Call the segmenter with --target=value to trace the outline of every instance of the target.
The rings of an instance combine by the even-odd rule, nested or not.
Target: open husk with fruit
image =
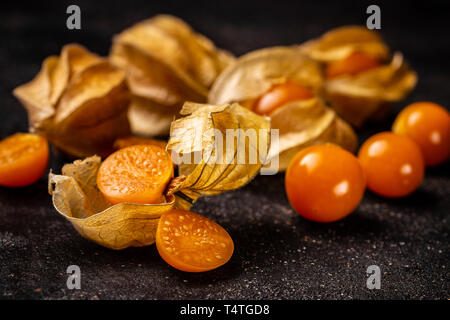
[[[320,63],[324,71],[324,81],[321,95],[338,113],[341,117],[355,126],[360,127],[368,120],[382,118],[389,110],[390,105],[405,98],[417,84],[417,75],[407,64],[401,53],[397,52],[391,54],[390,50],[377,33],[364,27],[354,26],[347,26],[334,29],[315,39],[309,41],[300,46],[301,52]]]
[[[129,116],[131,128],[134,134],[149,136],[168,135],[171,122],[178,113],[185,101],[192,101],[202,103],[206,102],[209,90],[213,82],[223,69],[234,62],[234,57],[229,53],[216,47],[209,39],[197,33],[185,22],[175,17],[167,15],[159,15],[150,19],[144,20],[115,36],[110,54],[110,60],[126,72],[127,82],[132,95]]]
[[[266,114],[271,120],[271,128],[279,130],[279,137],[278,144],[272,143],[267,166],[272,166],[274,161],[278,162],[277,166],[279,171],[284,171],[293,155],[301,149],[309,145],[329,142],[338,144],[352,152],[356,149],[357,140],[356,135],[348,124],[336,115],[334,111],[326,106],[319,96],[323,83],[322,71],[319,63],[302,54],[297,46],[291,47],[275,47],[254,51],[239,58],[236,63],[225,70],[219,77],[214,84],[209,95],[209,102],[215,104],[237,102],[255,112],[255,105],[266,92],[279,85],[289,84],[300,85],[311,93],[303,99],[296,99],[283,102],[280,106]]]
[[[154,243],[158,222],[161,214],[175,208],[188,210],[197,198],[206,195],[212,195],[239,188],[250,181],[259,171],[268,154],[270,142],[270,125],[266,118],[257,115],[237,104],[229,104],[218,106],[186,103],[181,111],[181,117],[172,123],[171,134],[167,148],[173,159],[184,159],[179,165],[179,175],[169,180],[162,196],[164,200],[160,203],[147,204],[125,203],[111,204],[100,191],[97,182],[97,174],[102,161],[96,156],[65,165],[60,175],[49,173],[49,191],[52,196],[54,206],[58,212],[71,222],[79,233],[88,239],[111,249],[122,249],[132,246],[144,246]],[[227,135],[227,129],[255,130],[261,134],[253,136]],[[258,156],[255,163],[249,163],[247,156],[255,151]],[[185,159],[194,159],[197,154],[203,155],[199,160],[191,163]],[[231,149],[219,147],[218,145],[231,147]]]

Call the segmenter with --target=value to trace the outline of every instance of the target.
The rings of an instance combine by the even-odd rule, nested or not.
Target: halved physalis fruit
[[[278,108],[290,102],[312,98],[313,94],[311,90],[299,84],[292,82],[285,82],[285,83],[276,85],[272,87],[269,91],[264,94],[258,99],[255,102],[253,106],[253,111],[258,114],[263,115],[269,115]]]
[[[154,145],[136,145],[121,149],[110,155],[101,165],[98,171],[97,178],[97,183],[98,187],[104,196],[113,204],[122,203],[151,204],[164,202],[163,193],[169,181],[173,175],[173,165],[169,154],[161,147]]]
[[[325,70],[325,74],[327,79],[334,78],[339,76],[348,75],[355,75],[362,72],[372,69],[381,65],[380,60],[366,53],[356,51],[351,54],[347,57],[341,60],[336,61],[329,64],[328,65]]]
[[[10,187],[18,187],[30,185],[38,180],[42,176],[46,169],[48,164],[49,154],[48,144],[46,139],[38,135],[23,133],[17,133],[0,141],[0,185]]]
[[[155,139],[136,136],[131,135],[129,136],[123,137],[116,139],[114,143],[114,147],[116,150],[135,145],[156,145],[164,149],[166,148],[167,142],[162,140]]]
[[[229,234],[221,226],[209,219],[198,214],[188,211],[175,209],[167,212],[162,215],[159,222],[156,234],[156,243],[157,249],[162,258],[170,265],[177,269],[188,272],[199,272],[208,271],[219,267],[225,264],[232,256],[234,249],[234,244]]]

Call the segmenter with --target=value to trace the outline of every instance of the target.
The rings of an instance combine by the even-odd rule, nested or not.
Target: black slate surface
[[[183,273],[168,266],[158,255],[155,246],[129,249],[117,252],[103,248],[80,237],[69,223],[52,208],[45,177],[33,186],[19,189],[0,188],[0,299],[326,299],[446,299],[450,297],[449,276],[449,219],[450,171],[448,163],[427,171],[426,178],[418,191],[405,199],[387,200],[367,192],[359,208],[345,220],[330,224],[312,223],[300,217],[290,208],[284,192],[284,175],[260,176],[241,190],[199,200],[192,209],[211,218],[228,230],[235,242],[236,251],[229,263],[214,271],[198,274]],[[339,1],[300,3],[292,1],[165,1],[147,1],[94,2],[66,1],[27,2],[11,1],[1,4],[0,21],[1,44],[0,49],[0,139],[27,128],[26,112],[11,94],[12,88],[33,78],[45,56],[59,53],[62,44],[79,42],[95,52],[106,56],[113,35],[134,23],[158,13],[171,13],[182,17],[197,30],[214,40],[216,44],[238,55],[267,46],[299,43],[340,25],[365,23],[365,11],[370,2]],[[389,119],[359,132],[361,142],[372,133],[389,129],[396,112],[407,103],[419,100],[431,100],[450,107],[449,72],[448,9],[443,2],[424,1],[420,5],[401,1],[380,3],[382,14],[382,34],[392,48],[402,51],[419,74],[419,85],[406,101],[395,107]],[[66,8],[71,3],[79,4],[82,12],[82,30],[70,31],[65,28]],[[66,267],[73,264],[80,265],[82,290],[69,290],[66,286]],[[370,265],[381,266],[381,290],[367,290],[366,285],[366,268]],[[51,167],[58,173],[64,160],[52,156]]]

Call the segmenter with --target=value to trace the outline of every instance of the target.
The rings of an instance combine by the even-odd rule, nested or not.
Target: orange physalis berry
[[[188,272],[199,272],[208,271],[219,267],[226,263],[232,256],[234,249],[234,245],[230,235],[221,226],[209,219],[193,212],[181,210],[170,210],[162,215],[159,222],[156,235],[156,243],[157,249],[162,258],[170,265],[177,269]]]
[[[18,133],[0,141],[0,185],[10,187],[19,187],[29,185],[37,181],[44,173],[47,167],[49,158],[49,150],[47,140],[43,137],[32,134],[22,133]]]
[[[256,100],[253,106],[253,111],[258,114],[263,115],[269,115],[278,108],[290,102],[312,98],[313,96],[312,92],[307,88],[299,84],[292,82],[285,82],[285,83],[277,85],[273,87],[266,93]]]
[[[167,144],[165,141],[161,140],[154,139],[135,136],[128,136],[126,137],[118,138],[114,143],[114,148],[116,149],[120,149],[134,145],[156,145],[164,149],[165,149]]]
[[[425,160],[425,164],[429,166],[437,165],[446,161],[450,153],[450,116],[448,111],[440,105],[430,102],[417,102],[408,106],[400,112],[395,121],[392,129],[395,133],[407,135],[417,143],[421,150]]]
[[[355,75],[364,71],[366,71],[381,65],[380,61],[374,57],[362,52],[354,52],[345,58],[328,64],[325,70],[325,74],[326,78],[333,78],[344,75]]]
[[[293,208],[302,216],[308,219],[319,222],[330,222],[342,219],[354,211],[359,204],[363,196],[365,188],[365,180],[363,170],[357,158],[353,154],[335,145],[327,144],[307,147],[299,152],[291,161],[286,172],[285,185],[288,198]]]
[[[418,188],[424,176],[424,161],[420,150],[418,146],[413,140],[406,136],[388,132],[383,132],[375,135],[364,142],[359,151],[358,157],[365,172],[367,180],[367,187],[372,191],[382,196],[389,197],[400,197],[408,195]]]

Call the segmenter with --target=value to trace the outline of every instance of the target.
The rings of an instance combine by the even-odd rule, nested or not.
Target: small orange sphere
[[[326,78],[333,78],[344,75],[354,75],[371,69],[380,66],[381,62],[377,59],[365,53],[361,52],[354,52],[345,58],[331,63],[326,67],[325,72]]]
[[[419,187],[424,175],[424,161],[420,150],[418,146],[413,140],[406,136],[388,132],[383,132],[377,134],[366,140],[359,150],[358,157],[365,172],[367,180],[367,187],[372,191],[382,196],[392,198],[405,196],[411,193]]]
[[[37,181],[43,175],[47,168],[49,159],[49,150],[47,140],[43,137],[34,134],[24,133],[18,133],[8,137],[0,142],[0,185],[10,187],[20,187],[30,185]]]
[[[312,98],[313,96],[312,92],[307,88],[299,84],[292,82],[286,82],[282,84],[276,85],[254,102],[253,111],[258,114],[265,115],[269,115],[278,108],[290,102]]]
[[[319,222],[330,222],[342,219],[354,211],[361,201],[365,190],[365,180],[363,170],[357,158],[349,152],[335,145],[328,144],[308,147],[299,152],[291,161],[286,172],[285,185],[288,198],[293,208],[302,216],[308,219]]]
[[[430,102],[418,102],[410,105],[403,109],[397,117],[392,128],[393,132],[406,135],[413,139],[419,146],[424,157],[425,163],[428,167],[440,164],[444,162],[448,159],[450,152],[450,116],[448,111],[440,105]]]

